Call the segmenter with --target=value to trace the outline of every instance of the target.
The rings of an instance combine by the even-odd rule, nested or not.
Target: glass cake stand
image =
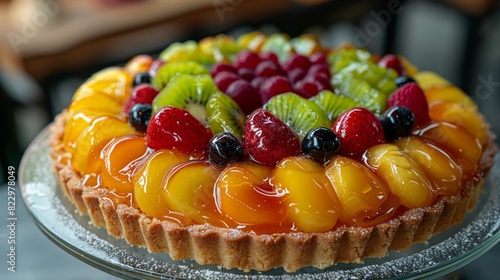
[[[89,216],[80,216],[74,207],[66,198],[59,187],[49,159],[49,147],[48,140],[50,133],[47,128],[39,134],[26,151],[20,167],[20,191],[27,208],[42,231],[56,244],[75,257],[110,274],[127,279],[298,279],[378,279],[382,278],[403,279],[425,279],[438,277],[449,273],[476,259],[500,241],[500,156],[495,157],[495,165],[488,178],[477,208],[466,216],[465,221],[432,238],[426,244],[416,244],[409,249],[399,252],[391,252],[387,257],[367,259],[364,264],[337,264],[323,270],[308,267],[293,273],[288,273],[279,268],[264,272],[253,271],[246,273],[236,269],[226,269],[216,266],[201,266],[192,261],[173,261],[165,254],[150,254],[146,249],[128,245],[124,240],[116,239],[108,235],[105,229],[99,229],[90,224]]]

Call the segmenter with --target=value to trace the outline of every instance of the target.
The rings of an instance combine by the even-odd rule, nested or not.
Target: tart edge
[[[337,263],[362,263],[365,257],[385,257],[389,251],[406,249],[416,243],[426,242],[431,237],[463,221],[465,214],[475,208],[481,193],[484,181],[493,165],[496,152],[495,136],[490,132],[487,146],[482,155],[479,165],[483,176],[471,186],[469,195],[457,194],[440,200],[432,206],[408,210],[399,216],[376,226],[366,228],[349,226],[341,226],[332,231],[321,233],[306,233],[254,234],[235,229],[225,229],[206,224],[183,227],[168,221],[163,221],[153,218],[133,207],[122,204],[114,205],[104,197],[107,190],[84,187],[80,176],[69,166],[60,163],[56,160],[65,153],[62,143],[67,113],[63,112],[55,118],[55,122],[50,127],[51,135],[49,141],[51,148],[50,156],[58,182],[65,195],[76,208],[81,215],[88,215],[95,226],[106,228],[109,234],[117,238],[122,238],[131,245],[145,247],[152,253],[168,253],[173,260],[192,259],[201,265],[212,264],[230,268],[236,268],[246,271],[254,270],[264,271],[277,267],[282,267],[289,273],[304,267],[311,266],[323,269]]]

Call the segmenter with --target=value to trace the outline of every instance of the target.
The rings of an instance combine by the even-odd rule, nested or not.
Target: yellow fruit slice
[[[460,103],[448,100],[443,100],[434,102],[429,105],[429,115],[432,120],[452,123],[458,126],[462,127],[476,137],[477,137],[483,147],[487,146],[488,136],[488,132],[487,125],[483,117],[475,110],[468,108]]]
[[[141,210],[152,217],[161,218],[169,212],[168,206],[161,192],[163,188],[163,181],[165,176],[171,168],[181,163],[187,162],[189,159],[186,154],[173,150],[162,149],[154,152],[133,178],[132,180],[134,187],[134,202]]]
[[[425,173],[439,194],[448,195],[452,195],[457,193],[461,186],[462,170],[447,153],[435,145],[431,143],[415,137],[407,137],[401,139],[395,143],[401,151],[420,164]]]
[[[132,178],[137,170],[136,169],[141,166],[151,153],[146,144],[145,138],[140,136],[132,135],[127,135],[112,139],[103,149],[101,153],[102,167],[101,176],[103,186],[117,194],[124,195],[132,193],[133,189]]]
[[[170,210],[176,212],[180,213],[191,219],[197,223],[202,224],[207,222],[213,225],[219,226],[223,226],[221,220],[222,216],[218,210],[215,202],[214,193],[214,185],[221,171],[214,168],[210,163],[203,161],[190,161],[189,163],[178,165],[170,170],[168,174],[166,175],[161,193],[165,199]]]
[[[477,111],[477,106],[468,95],[455,86],[449,85],[437,85],[426,88],[424,91],[425,96],[428,103],[430,104],[436,101],[446,100],[453,101],[457,102],[461,104],[469,110]]]
[[[370,170],[358,161],[347,157],[337,156],[332,159],[325,169],[325,174],[330,180],[338,196],[342,211],[341,210],[340,221],[348,225],[367,226],[371,226],[387,219],[393,214],[380,208],[390,195],[388,188],[383,181],[379,178]]]
[[[337,196],[329,179],[324,173],[323,167],[319,165],[311,159],[304,157],[288,157],[279,162],[274,171],[271,181],[275,187],[284,191],[288,194],[283,199],[286,209],[286,214],[289,220],[294,223],[298,230],[306,232],[323,232],[333,228],[336,223],[340,213],[340,205]]]
[[[441,76],[433,72],[427,71],[417,72],[413,77],[417,82],[422,89],[424,90],[430,87],[438,85],[450,85],[451,83]]]
[[[429,206],[435,198],[435,192],[429,180],[420,166],[413,160],[400,151],[396,145],[392,144],[381,144],[369,148],[365,154],[365,160],[368,167],[372,169],[378,177],[382,179],[389,188],[391,192],[395,194],[400,200],[403,205],[409,208],[413,208]]]
[[[269,166],[251,163],[239,163],[228,167],[222,172],[216,183],[216,192],[218,206],[222,213],[241,225],[264,225],[271,226],[283,222],[283,208],[279,200],[280,196],[268,182],[273,170]]]
[[[94,120],[91,125],[82,131],[75,143],[75,148],[72,157],[72,164],[74,168],[84,174],[98,173],[101,169],[102,163],[100,156],[101,151],[108,142],[114,138],[129,134],[141,135],[141,133],[135,130],[125,122],[116,118],[108,116],[103,116]]]

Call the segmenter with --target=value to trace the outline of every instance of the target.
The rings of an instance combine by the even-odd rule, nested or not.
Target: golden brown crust
[[[255,234],[233,229],[222,229],[207,224],[182,227],[176,224],[150,217],[131,206],[121,204],[116,206],[106,197],[107,190],[82,187],[82,180],[71,167],[58,163],[58,158],[65,152],[61,145],[65,124],[65,113],[61,113],[52,126],[51,144],[53,148],[51,154],[58,179],[65,194],[81,214],[89,215],[93,224],[98,227],[105,227],[110,235],[119,238],[123,238],[131,245],[146,246],[151,253],[168,253],[173,260],[192,259],[201,264],[215,264],[230,268],[237,268],[247,271],[253,269],[263,271],[276,267],[282,267],[287,271],[292,272],[307,266],[325,268],[340,262],[362,262],[365,257],[383,257],[391,250],[403,250],[418,242],[424,242],[434,235],[447,229],[452,225],[461,222],[466,212],[474,209],[482,190],[483,179],[477,181],[470,195],[459,194],[441,199],[433,206],[409,210],[399,216],[381,224],[369,228],[341,226],[332,231],[321,233],[305,233]],[[490,134],[490,142],[483,154],[480,166],[484,178],[493,165],[493,158],[497,149],[494,143],[494,136]]]

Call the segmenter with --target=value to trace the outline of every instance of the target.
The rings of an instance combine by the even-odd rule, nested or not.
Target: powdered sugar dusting
[[[80,216],[62,193],[52,172],[48,155],[49,147],[47,143],[49,132],[46,130],[37,137],[24,156],[20,170],[20,189],[25,203],[39,225],[58,245],[74,255],[109,273],[122,277],[156,279],[373,279],[403,276],[411,276],[424,279],[438,277],[470,262],[496,244],[500,239],[500,156],[495,157],[495,167],[490,173],[485,189],[477,208],[474,212],[467,214],[465,221],[432,238],[428,243],[414,245],[408,250],[400,252],[392,252],[382,259],[369,259],[363,264],[338,264],[323,270],[312,268],[305,268],[293,273],[287,273],[280,268],[264,272],[251,271],[247,273],[234,269],[226,269],[216,266],[201,266],[192,261],[173,261],[165,254],[150,254],[146,249],[130,246],[123,240],[116,239],[108,235],[105,229],[99,229],[90,224],[88,216]],[[234,238],[238,237],[237,231],[227,231],[227,235]]]

